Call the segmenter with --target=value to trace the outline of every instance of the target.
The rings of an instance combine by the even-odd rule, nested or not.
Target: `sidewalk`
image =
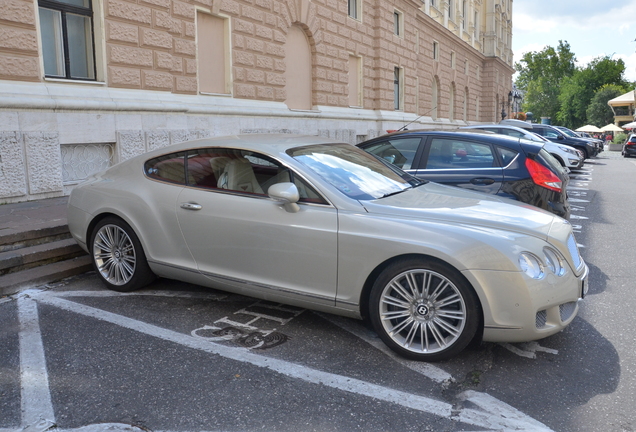
[[[17,203],[0,205],[0,236],[4,236],[37,228],[49,226],[66,225],[66,214],[68,197],[61,197]]]

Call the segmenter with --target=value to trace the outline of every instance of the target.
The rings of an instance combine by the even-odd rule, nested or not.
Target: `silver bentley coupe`
[[[367,318],[386,345],[405,357],[427,361],[444,360],[462,351],[473,340],[516,342],[535,340],[554,334],[572,322],[587,288],[588,268],[581,257],[569,222],[545,211],[501,198],[420,180],[354,146],[315,136],[256,134],[194,140],[159,149],[122,162],[86,180],[72,191],[68,207],[68,224],[75,239],[91,255],[98,275],[108,288],[119,291],[139,290],[158,276],[350,317]]]

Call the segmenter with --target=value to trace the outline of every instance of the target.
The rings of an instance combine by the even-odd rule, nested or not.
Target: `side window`
[[[162,156],[147,161],[144,165],[144,173],[150,178],[162,181],[183,185],[185,185],[185,169],[184,162],[185,152],[181,152]]]
[[[431,143],[427,162],[426,169],[454,169],[477,168],[489,168],[497,165],[491,146],[486,144],[449,138],[434,138]]]
[[[394,139],[380,142],[366,148],[364,150],[384,159],[404,170],[412,169],[414,160],[421,141],[419,137],[413,138]]]
[[[560,134],[555,131],[550,129],[545,128],[535,128],[537,129],[533,129],[533,132],[540,134],[540,135],[550,139],[554,139],[558,137],[559,135]]]
[[[515,159],[518,154],[518,152],[514,151],[514,150],[502,147],[497,146],[496,149],[499,154],[502,161],[502,166],[506,167]]]
[[[510,136],[518,138],[522,138],[526,135],[524,133],[514,130],[510,129],[507,129],[503,128],[505,129],[500,129],[500,131],[499,133]]]
[[[219,148],[202,149],[190,150],[187,155],[187,172],[188,186],[205,189],[220,189],[253,195],[267,196],[269,187],[277,183],[286,182],[293,182],[297,185],[302,202],[322,203],[326,204],[325,200],[310,186],[299,178],[296,178],[291,170],[265,155],[249,151]]]

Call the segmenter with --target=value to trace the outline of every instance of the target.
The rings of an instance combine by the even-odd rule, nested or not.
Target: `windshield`
[[[566,128],[559,128],[559,130],[563,133],[568,136],[573,137],[579,138],[579,136],[577,135],[572,131]]]
[[[313,171],[348,197],[358,200],[372,200],[395,194],[419,185],[423,182],[393,166],[358,148],[348,144],[321,144],[294,148],[287,151],[289,155]]]

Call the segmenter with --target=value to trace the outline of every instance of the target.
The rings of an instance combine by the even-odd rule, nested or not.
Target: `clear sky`
[[[525,52],[540,51],[546,46],[557,47],[559,40],[567,41],[576,57],[578,65],[583,66],[596,57],[608,55],[614,59],[622,58],[626,65],[625,78],[630,81],[636,81],[636,12],[636,0],[513,0],[513,49],[515,63],[519,60]]]

